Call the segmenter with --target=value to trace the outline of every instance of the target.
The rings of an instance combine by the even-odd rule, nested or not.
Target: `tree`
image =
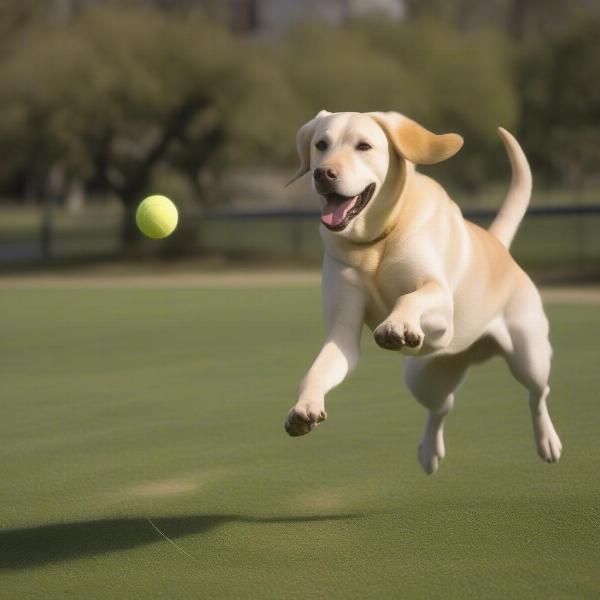
[[[309,108],[305,120],[324,108],[331,111],[350,110],[356,111],[395,110],[414,118],[435,131],[457,131],[465,136],[466,143],[460,157],[448,164],[436,168],[436,173],[442,173],[447,181],[459,186],[472,188],[501,174],[496,172],[497,158],[503,151],[495,130],[499,124],[511,129],[517,122],[518,102],[512,79],[512,57],[509,46],[502,36],[489,31],[462,33],[443,23],[426,20],[416,20],[406,23],[359,20],[342,30],[313,25],[300,29],[290,38],[281,54],[291,86]]]
[[[40,3],[35,0],[4,0],[0,5],[0,55],[10,50],[23,32],[29,29],[41,21],[45,15],[44,7]]]
[[[455,160],[436,167],[436,172],[444,177],[448,184],[473,190],[492,180],[502,178],[505,172],[498,168],[498,164],[505,164],[502,148],[495,129],[500,125],[510,129],[515,128],[518,118],[518,99],[512,74],[513,55],[511,46],[501,34],[487,29],[461,32],[441,22],[424,19],[402,24],[388,31],[381,29],[374,33],[373,43],[409,71],[420,84],[421,105],[425,104],[427,113],[419,106],[416,115],[435,131],[456,131],[465,137],[465,146]]]
[[[112,192],[122,201],[125,211],[122,236],[125,246],[131,250],[139,239],[134,222],[135,206],[147,191],[153,169],[160,163],[172,163],[174,168],[184,168],[190,178],[220,152],[227,136],[226,113],[231,110],[244,88],[242,71],[244,63],[236,43],[227,33],[199,16],[191,14],[166,17],[154,11],[106,7],[86,12],[65,26],[49,28],[30,36],[4,65],[0,75],[4,84],[0,93],[0,143],[8,161],[2,168],[25,168],[34,188],[42,188],[55,168],[59,165],[67,179],[79,178],[95,190]],[[187,157],[183,161],[181,149],[188,147]]]
[[[411,19],[425,18],[438,20],[462,31],[493,27],[502,30],[513,39],[522,41],[533,38],[546,37],[564,29],[565,25],[583,13],[599,10],[600,6],[595,0],[489,0],[485,2],[478,0],[406,0],[407,15]]]
[[[295,94],[302,98],[311,117],[321,109],[335,111],[404,110],[411,113],[421,104],[427,104],[427,100],[423,98],[419,80],[406,69],[405,65],[383,52],[373,44],[368,32],[372,25],[371,21],[359,21],[360,26],[353,26],[343,29],[314,24],[302,27],[293,32],[285,43],[279,58]]]
[[[597,68],[600,63],[600,17],[579,21],[566,31],[541,45],[532,46],[524,56],[520,66],[520,81],[522,108],[521,135],[540,171],[550,182],[561,181],[571,186],[583,184],[586,174],[596,173],[600,162],[600,90],[597,84]]]

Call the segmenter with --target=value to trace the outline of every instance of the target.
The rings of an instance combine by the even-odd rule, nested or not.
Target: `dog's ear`
[[[437,135],[428,130],[414,121],[398,113],[388,112],[369,113],[375,121],[384,129],[398,154],[414,164],[434,164],[446,160],[458,152],[463,144],[463,139],[460,135],[452,133]]]
[[[319,119],[330,114],[329,111],[321,110],[314,118],[303,125],[296,134],[296,142],[297,150],[300,160],[300,165],[298,171],[291,180],[286,183],[286,187],[307,173],[310,167],[310,143],[315,130],[316,125]]]

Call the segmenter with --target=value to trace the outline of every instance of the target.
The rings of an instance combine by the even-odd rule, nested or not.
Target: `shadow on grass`
[[[23,569],[41,566],[52,563],[124,550],[161,541],[165,541],[152,526],[147,517],[94,520],[70,523],[58,523],[29,528],[0,530],[0,569]],[[170,539],[177,539],[188,535],[205,533],[222,524],[236,522],[252,524],[266,524],[270,523],[295,524],[357,519],[363,516],[359,514],[335,514],[329,515],[257,518],[238,515],[198,515],[163,517],[152,517],[152,522]]]

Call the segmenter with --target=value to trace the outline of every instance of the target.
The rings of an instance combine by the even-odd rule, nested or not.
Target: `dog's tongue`
[[[336,227],[343,221],[347,214],[356,202],[359,196],[356,196],[342,200],[333,199],[328,200],[321,213],[321,221],[330,227]]]

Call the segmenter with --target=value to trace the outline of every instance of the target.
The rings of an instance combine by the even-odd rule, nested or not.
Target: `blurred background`
[[[109,265],[167,265],[209,269],[226,265],[317,266],[321,255],[316,207],[307,181],[283,188],[296,166],[294,137],[298,127],[320,110],[398,110],[437,132],[456,131],[466,138],[464,149],[450,162],[428,169],[450,192],[468,217],[485,224],[497,210],[508,186],[510,169],[495,127],[502,125],[515,133],[529,156],[534,174],[534,199],[513,251],[521,262],[542,282],[591,281],[600,278],[600,176],[600,88],[596,79],[600,64],[600,5],[595,0],[320,0],[121,0],[2,0],[0,12],[0,270],[8,274]],[[177,233],[165,240],[149,242],[135,228],[136,205],[149,192],[170,195],[181,211]]]

